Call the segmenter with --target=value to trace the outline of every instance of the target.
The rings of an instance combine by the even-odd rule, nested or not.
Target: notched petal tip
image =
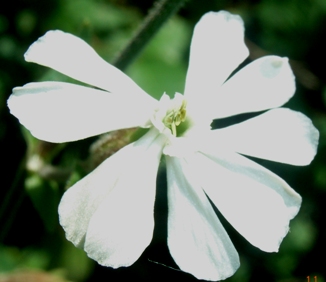
[[[302,151],[302,155],[305,155],[305,161],[302,162],[301,165],[308,165],[312,162],[315,157],[317,153],[319,142],[320,135],[319,131],[308,117],[301,113],[297,112],[297,114],[301,116],[302,121],[302,125],[304,133],[303,133],[305,140],[306,143],[306,147],[304,151]]]
[[[260,68],[262,75],[266,78],[273,78],[280,74],[283,69],[284,74],[286,73],[294,79],[294,76],[291,68],[289,64],[289,61],[287,57],[270,56],[266,56],[261,59],[261,63]]]
[[[194,31],[191,44],[189,64],[184,95],[195,99],[198,104],[202,103],[201,101],[215,93],[218,89],[225,81],[234,69],[238,67],[245,59],[248,56],[249,52],[244,42],[244,25],[241,18],[226,11],[210,12],[205,14],[196,25]]]
[[[21,102],[20,104],[20,97],[25,94],[24,91],[24,87],[14,87],[12,93],[7,100],[7,106],[9,109],[10,113],[18,119],[20,123],[24,125],[24,124],[22,116],[24,112],[27,112],[24,110],[24,106]]]
[[[203,16],[202,16],[201,20],[211,21],[212,24],[217,23],[217,21],[223,21],[224,23],[228,23],[232,21],[234,21],[235,24],[240,25],[244,30],[244,23],[242,19],[239,15],[233,14],[225,10],[220,10],[222,11],[216,12],[212,11],[208,12]]]
[[[251,119],[245,121],[225,128],[212,131],[211,137],[212,147],[214,143],[213,140],[222,144],[241,154],[283,163],[299,166],[304,166],[310,164],[317,152],[319,136],[319,132],[308,117],[301,113],[285,108],[277,108],[266,112]]]
[[[237,231],[253,245],[266,252],[277,252],[280,244],[288,232],[290,220],[298,213],[301,205],[301,197],[283,180],[268,170],[238,154],[225,152],[222,150],[214,156],[207,152],[202,155],[198,154],[196,161],[194,161],[192,171],[200,171],[201,175],[201,185],[211,200],[223,215]],[[205,166],[205,170],[200,169]]]
[[[24,55],[26,61],[49,67],[63,74],[87,84],[92,85],[112,93],[118,93],[122,96],[133,97],[137,96],[145,104],[155,103],[155,99],[142,90],[134,81],[121,71],[101,58],[91,46],[82,39],[72,34],[57,30],[51,30],[32,44]]]
[[[88,256],[102,265],[116,268],[133,264],[141,255],[152,239],[154,226],[154,218],[153,214],[154,208],[156,177],[163,146],[166,138],[158,133],[156,130],[151,130],[134,143],[128,145],[109,158],[98,168],[93,173],[96,177],[91,181],[81,180],[87,184],[91,183],[92,187],[89,186],[90,198],[94,196],[92,191],[101,185],[104,191],[111,186],[111,191],[107,192],[107,195],[99,195],[98,200],[102,202],[97,205],[95,205],[86,198],[85,202],[92,211],[87,224],[86,238],[84,248]],[[102,170],[100,177],[96,176],[96,171]],[[83,206],[79,205],[80,213],[83,213]],[[78,224],[75,228],[79,228]]]
[[[151,106],[144,105],[137,107],[138,97],[130,98],[127,104],[125,98],[118,94],[68,83],[58,82],[39,82],[37,83],[30,83],[23,86],[14,88],[13,93],[8,100],[8,106],[11,112],[36,138],[53,143],[59,143],[79,140],[100,134],[110,131],[147,125],[152,110]]]
[[[43,47],[42,49],[44,43],[51,44],[51,45],[56,44],[58,36],[63,36],[67,35],[69,36],[70,35],[60,30],[51,30],[46,32],[43,36],[39,37],[38,40],[33,43],[28,49],[25,53],[24,56],[25,61],[30,62],[35,62],[35,60],[39,57],[40,53],[44,53],[42,51]]]
[[[276,56],[264,56],[250,63],[240,70],[224,83],[219,94],[215,96],[217,106],[215,118],[221,118],[244,113],[263,111],[269,109],[280,107],[290,100],[296,91],[295,78],[289,63],[288,58],[284,58]]]
[[[168,223],[168,244],[171,255],[181,270],[190,273],[199,279],[203,279],[211,281],[223,280],[233,275],[240,264],[238,254],[226,232],[217,217],[211,205],[197,180],[198,176],[194,172],[188,165],[195,159],[191,158],[180,159],[166,156],[167,169],[168,189],[168,204],[169,208]]]

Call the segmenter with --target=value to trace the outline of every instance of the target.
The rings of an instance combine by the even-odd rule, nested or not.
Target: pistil
[[[178,126],[183,122],[185,121],[186,117],[186,100],[182,100],[181,106],[179,108],[175,109],[176,108],[169,110],[168,111],[166,115],[163,120],[164,125],[169,128],[174,136],[177,136],[177,126]]]

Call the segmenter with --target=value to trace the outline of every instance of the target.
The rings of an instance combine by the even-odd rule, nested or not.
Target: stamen
[[[164,125],[169,128],[170,128],[173,135],[176,136],[177,136],[177,131],[176,127],[180,125],[181,123],[185,121],[186,117],[186,100],[182,100],[182,102],[180,108],[176,109],[175,108],[168,111],[166,115],[163,120]]]

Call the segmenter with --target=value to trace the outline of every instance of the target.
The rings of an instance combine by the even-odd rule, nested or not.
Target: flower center
[[[182,102],[179,108],[175,109],[176,108],[173,108],[167,111],[166,115],[163,119],[162,121],[164,125],[168,128],[170,128],[171,131],[174,136],[177,136],[177,132],[176,128],[183,122],[186,120],[186,100],[182,100]]]
[[[155,112],[151,120],[153,124],[160,132],[164,132],[167,129],[169,129],[173,136],[178,137],[182,136],[182,135],[190,126],[189,120],[186,115],[187,113],[186,106],[187,108],[187,102],[182,94],[176,93],[174,98],[172,99],[166,94],[164,93],[159,102],[159,107]]]

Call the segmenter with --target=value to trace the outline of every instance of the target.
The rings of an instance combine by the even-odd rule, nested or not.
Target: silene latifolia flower
[[[31,83],[15,88],[7,103],[11,112],[37,138],[51,142],[68,142],[123,128],[142,127],[150,129],[139,140],[126,146],[107,159],[93,171],[66,191],[59,206],[60,223],[65,230],[67,239],[85,250],[90,257],[102,265],[116,268],[133,264],[152,240],[154,224],[153,215],[157,171],[162,154],[166,161],[168,192],[168,246],[171,254],[180,269],[200,279],[221,280],[233,275],[239,266],[239,257],[228,235],[221,224],[207,197],[213,202],[227,220],[253,245],[266,252],[277,252],[280,244],[289,229],[289,221],[297,214],[301,204],[301,197],[284,181],[272,172],[242,155],[246,155],[299,166],[309,164],[316,154],[319,134],[307,116],[286,108],[279,108],[291,98],[295,91],[295,80],[287,59],[276,56],[266,56],[256,60],[239,71],[228,80],[230,75],[248,55],[248,50],[244,43],[244,24],[239,16],[222,11],[206,13],[195,27],[191,44],[190,58],[184,94],[176,93],[173,99],[166,94],[158,101],[146,93],[118,69],[101,59],[89,45],[73,35],[59,31],[49,31],[29,48],[25,55],[26,61],[49,67],[75,79],[96,87],[96,89],[63,82],[45,82]],[[237,124],[219,129],[211,130],[212,120],[244,113],[265,111],[260,115]]]

